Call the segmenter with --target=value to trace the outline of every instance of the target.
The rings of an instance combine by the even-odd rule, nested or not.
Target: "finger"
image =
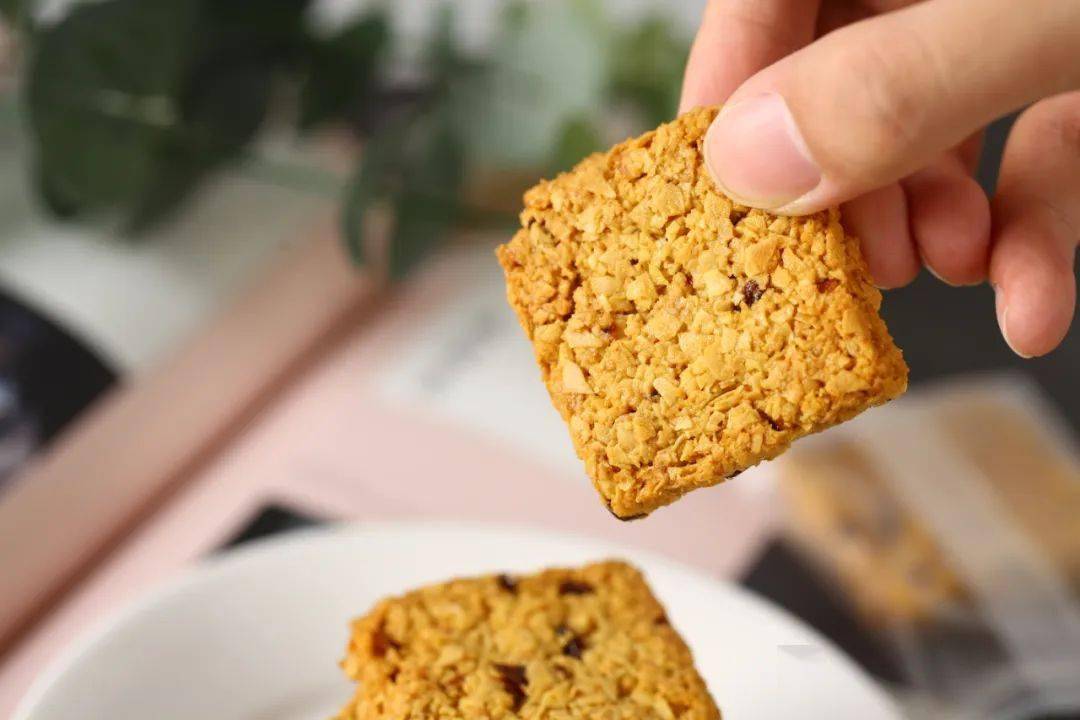
[[[956,149],[956,153],[960,160],[966,172],[970,175],[974,175],[978,168],[983,149],[985,133],[984,129],[979,129],[962,142]]]
[[[880,14],[878,8],[872,8],[863,3],[851,0],[823,0],[818,17],[817,30],[819,35],[824,35],[846,25]]]
[[[823,35],[847,25],[883,13],[897,10],[924,0],[823,0],[818,16],[817,35]]]
[[[998,321],[1006,341],[1015,352],[1026,357],[1041,355],[1055,348],[1068,332],[1076,304],[1076,287],[1073,265],[1080,236],[1080,92],[1072,92],[1039,102],[1023,113],[1014,125],[1003,156],[997,193],[992,203],[995,235],[990,264],[990,278],[996,289]]]
[[[909,222],[912,235],[923,263],[938,278],[951,285],[968,285],[980,283],[986,278],[989,259],[990,237],[990,204],[981,187],[969,174],[961,159],[953,153],[948,153],[931,166],[917,172],[903,181],[909,204]]]
[[[1080,69],[1075,49],[1080,42],[1080,3],[1057,0],[980,0],[932,0],[842,28],[756,74],[733,94],[706,136],[706,162],[722,190],[745,204],[787,214],[803,214],[842,202],[911,174],[994,118],[1029,101],[1080,86]]]
[[[895,288],[908,284],[917,276],[920,266],[919,260],[909,231],[908,220],[909,211],[904,191],[899,184],[894,183],[859,197],[843,205],[842,212],[845,224],[861,241],[862,250],[875,284],[882,288]]]
[[[817,9],[817,0],[710,0],[706,8],[687,63],[680,104],[680,113],[695,107],[722,103],[742,83],[753,74],[811,41]]]

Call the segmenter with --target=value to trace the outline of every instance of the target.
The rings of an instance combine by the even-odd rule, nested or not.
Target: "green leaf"
[[[475,100],[465,105],[465,114],[461,122],[468,144],[470,157],[487,166],[513,170],[546,168],[566,122],[573,118],[596,116],[607,88],[610,33],[598,3],[588,0],[549,0],[521,5],[508,10],[494,43],[490,61],[491,71],[480,89],[474,89]]]
[[[456,11],[454,6],[448,3],[438,5],[436,9],[432,32],[424,52],[424,58],[427,69],[437,76],[443,76],[450,74],[461,58],[455,36],[456,22]]]
[[[301,90],[300,129],[305,130],[331,120],[353,121],[370,99],[377,82],[377,74],[389,43],[389,27],[384,13],[378,11],[357,19],[329,39],[312,39],[309,49],[309,58]]]
[[[37,172],[54,206],[63,206],[73,212],[99,211],[121,204],[138,194],[150,181],[154,172],[154,151],[176,121],[179,110],[174,103],[183,79],[189,34],[196,28],[197,13],[189,3],[147,3],[140,0],[116,0],[77,6],[60,23],[42,28],[34,34],[25,87],[26,105],[37,151]]]
[[[239,57],[220,59],[209,57],[194,70],[184,93],[178,98],[180,119],[162,138],[153,151],[153,173],[146,186],[133,200],[125,226],[130,231],[138,234],[165,218],[194,190],[205,175],[221,164],[238,156],[257,133],[268,108],[271,94],[271,73],[253,57]]]
[[[578,116],[566,120],[561,127],[552,155],[552,163],[549,170],[552,175],[569,169],[586,156],[603,148],[603,142],[597,127],[588,117]]]
[[[503,33],[517,33],[521,32],[528,18],[529,8],[527,0],[505,0],[501,12],[500,23]]]
[[[354,265],[361,266],[367,262],[367,256],[365,224],[369,212],[377,199],[368,185],[360,180],[361,171],[353,181],[347,186],[342,200],[341,221],[341,232],[350,257]]]
[[[307,40],[304,31],[304,16],[314,0],[167,0],[174,3],[199,5],[202,9],[202,28],[205,45],[235,50],[242,54],[256,54],[268,63],[293,63],[305,49]]]
[[[138,232],[157,222],[178,206],[210,171],[240,155],[256,133],[266,113],[276,71],[292,66],[303,43],[301,19],[311,0],[104,0],[77,4],[59,22],[34,28],[25,94],[36,154],[35,169],[46,205],[65,216],[88,214],[116,216],[125,229]]]
[[[69,220],[77,216],[80,209],[72,204],[70,200],[57,188],[53,184],[53,178],[43,173],[36,167],[32,172],[32,184],[37,190],[39,198],[46,210],[52,214],[56,219]]]
[[[353,260],[363,263],[366,242],[365,223],[368,213],[375,207],[385,208],[390,214],[389,274],[393,278],[401,278],[433,247],[444,240],[460,216],[465,163],[464,148],[451,119],[443,106],[389,126],[368,140],[361,158],[361,166],[346,195],[343,213],[343,232]]]
[[[394,202],[394,232],[390,252],[389,269],[391,277],[399,278],[403,276],[434,246],[445,241],[460,216],[465,165],[464,148],[449,119],[443,112],[417,123],[415,145],[403,170],[403,189]]]
[[[443,5],[423,56],[431,87],[422,102],[405,115],[385,124],[366,142],[357,174],[346,193],[342,227],[351,256],[357,263],[365,261],[367,215],[376,207],[388,212],[391,220],[388,270],[391,278],[401,278],[433,247],[444,241],[462,215],[462,197],[466,167],[466,150],[461,134],[462,107],[476,99],[471,90],[485,68],[461,53],[453,36],[454,14],[451,6]]]
[[[366,258],[366,223],[367,213],[380,202],[395,192],[400,181],[400,170],[407,126],[403,124],[390,124],[365,142],[356,174],[346,189],[342,209],[342,229],[345,241],[355,264],[363,264]]]
[[[39,0],[0,0],[0,17],[11,31],[19,33],[28,32],[33,28]]]
[[[14,24],[24,18],[29,4],[29,0],[0,0],[0,15],[10,24]]]
[[[647,127],[654,127],[673,118],[677,110],[683,72],[689,52],[689,41],[679,35],[668,18],[657,16],[645,20],[618,35],[612,47],[612,71],[611,92],[616,99],[629,102],[639,110]]]
[[[490,62],[468,55],[462,49],[456,39],[456,10],[452,4],[443,4],[439,8],[434,21],[432,33],[422,54],[420,69],[427,79],[429,99],[428,107],[448,107],[451,119],[461,129],[467,125],[473,116],[477,107],[484,107],[490,103],[490,96],[485,94],[490,90],[489,82],[493,66]]]

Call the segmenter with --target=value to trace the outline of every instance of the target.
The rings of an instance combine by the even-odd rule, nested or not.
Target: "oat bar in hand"
[[[502,575],[452,581],[382,601],[368,615],[356,621],[343,667],[360,688],[338,720],[502,719],[719,720],[720,714],[694,666],[690,653],[638,571],[623,562],[603,562],[576,569],[558,569],[521,577]]]
[[[717,109],[694,110],[651,132],[588,158],[571,171],[526,192],[520,230],[497,253],[506,275],[508,299],[531,341],[553,403],[568,424],[573,443],[599,493],[615,515],[625,519],[644,515],[694,489],[713,485],[761,461],[777,456],[798,437],[825,429],[904,392],[908,370],[877,311],[882,297],[873,285],[856,238],[845,232],[836,209],[800,218],[779,217],[738,205],[717,191],[704,166],[701,141]]]

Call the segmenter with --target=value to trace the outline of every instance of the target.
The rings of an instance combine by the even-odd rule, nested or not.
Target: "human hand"
[[[910,283],[923,264],[945,282],[958,285],[977,284],[988,278],[995,289],[997,319],[1007,343],[1025,358],[1050,352],[1067,334],[1077,300],[1073,264],[1080,235],[1080,0],[710,0],[692,50],[684,80],[681,110],[708,104],[726,103],[705,139],[706,162],[719,187],[741,203],[785,214],[804,214],[842,203],[846,222],[860,238],[871,273],[882,288]],[[987,122],[1030,103],[1013,127],[1005,148],[995,197],[989,199],[971,176],[981,147],[981,132]]]

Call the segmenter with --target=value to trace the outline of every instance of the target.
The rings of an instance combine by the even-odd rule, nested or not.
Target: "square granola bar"
[[[380,602],[368,615],[356,621],[343,666],[347,674],[360,684],[355,697],[338,718],[342,720],[543,718],[630,720],[719,720],[720,714],[693,665],[692,656],[639,572],[623,562],[603,562],[576,569],[555,569],[528,576],[495,575],[435,585]]]
[[[785,450],[795,438],[827,428],[904,392],[908,369],[877,312],[882,298],[872,282],[856,238],[844,231],[837,209],[792,219],[737,205],[717,190],[704,167],[701,141],[717,109],[702,108],[580,163],[575,169],[526,192],[520,230],[497,253],[506,275],[508,299],[531,341],[552,401],[567,423],[577,452],[610,511],[624,519],[642,516],[696,488],[711,486]]]

